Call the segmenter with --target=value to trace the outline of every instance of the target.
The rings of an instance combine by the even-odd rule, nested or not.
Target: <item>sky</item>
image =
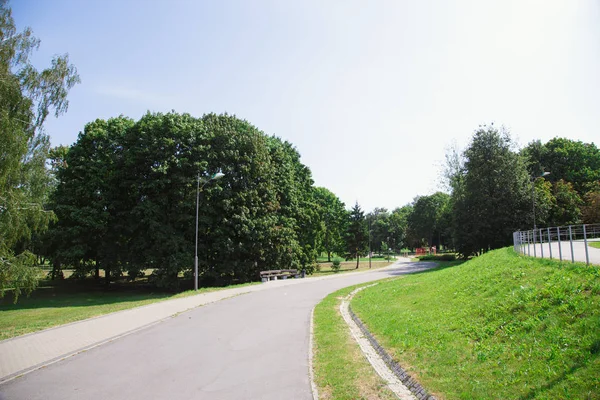
[[[265,132],[293,143],[312,172],[315,185],[329,188],[349,207],[357,203],[368,212],[376,207],[391,209],[410,203],[416,195],[429,195],[442,188],[442,171],[446,152],[453,146],[463,150],[479,125],[505,126],[521,147],[536,139],[545,142],[557,136],[600,145],[600,3],[596,0],[497,0],[414,1],[314,0],[290,1],[98,0],[12,0],[11,5],[18,30],[30,26],[42,44],[32,59],[38,69],[48,66],[53,55],[68,53],[83,82],[71,90],[69,111],[57,119],[50,118],[45,126],[53,145],[72,145],[87,122],[124,115],[137,120],[147,112],[186,112],[198,117],[210,112],[235,114]]]

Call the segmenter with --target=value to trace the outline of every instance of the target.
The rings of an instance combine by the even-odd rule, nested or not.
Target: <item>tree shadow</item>
[[[403,264],[396,269],[387,269],[378,272],[381,272],[391,276],[398,276],[412,274],[424,274],[434,272],[436,272],[459,265],[465,262],[465,260],[458,260],[449,262],[425,261],[420,261]]]
[[[173,292],[162,291],[148,285],[143,285],[132,283],[115,283],[108,286],[101,282],[89,282],[73,281],[68,279],[53,281],[45,280],[40,282],[40,286],[28,296],[22,293],[18,298],[18,302],[14,304],[13,292],[8,291],[0,301],[0,311],[19,310],[43,308],[81,307],[112,304],[169,297],[173,295]]]
[[[570,375],[574,374],[575,372],[589,364],[591,364],[594,359],[598,357],[600,348],[600,339],[591,344],[590,351],[592,355],[589,359],[575,363],[572,367],[565,371],[557,377],[551,380],[545,384],[537,388],[532,389],[526,394],[519,398],[522,400],[527,400],[537,398],[538,395],[543,395],[545,391],[551,389],[555,386],[560,382],[564,381]]]

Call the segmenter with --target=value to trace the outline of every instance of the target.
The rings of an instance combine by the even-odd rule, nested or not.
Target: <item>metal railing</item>
[[[513,232],[513,237],[514,249],[521,254],[536,257],[564,260],[574,262],[584,262],[588,265],[593,264],[600,265],[600,248],[596,248],[589,244],[596,242],[600,244],[600,224],[586,224],[582,225],[573,225],[558,227],[538,228],[534,230]]]

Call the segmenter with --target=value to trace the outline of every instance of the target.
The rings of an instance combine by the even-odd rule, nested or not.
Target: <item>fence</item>
[[[515,251],[525,255],[537,257],[544,257],[552,259],[567,260],[573,262],[584,262],[588,265],[593,264],[600,265],[600,248],[596,248],[593,243],[597,243],[600,247],[600,224],[587,224],[583,225],[573,225],[560,227],[538,228],[534,230],[524,231],[518,231],[513,233],[513,239]]]

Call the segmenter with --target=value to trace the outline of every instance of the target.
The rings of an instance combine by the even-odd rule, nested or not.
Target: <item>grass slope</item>
[[[426,388],[443,398],[454,399],[600,399],[600,274],[597,268],[517,255],[511,248],[496,250],[458,266],[439,269],[383,283],[360,292],[352,302],[353,309],[380,341],[401,364],[412,372]]]
[[[316,306],[314,313],[314,356],[313,361],[315,380],[319,393],[319,399],[353,400],[358,399],[396,399],[395,395],[390,391],[382,380],[375,372],[362,353],[358,345],[353,338],[339,311],[340,299],[349,294],[356,287],[351,287],[332,293]]]

